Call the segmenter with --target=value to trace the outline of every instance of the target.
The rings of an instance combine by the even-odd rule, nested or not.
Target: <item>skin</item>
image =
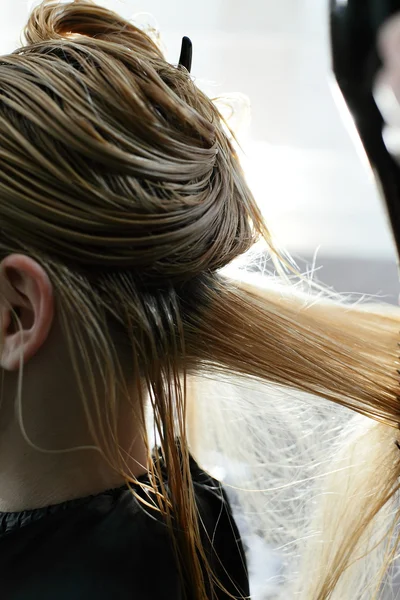
[[[40,448],[51,451],[94,444],[85,423],[84,414],[57,314],[52,283],[43,268],[27,255],[11,254],[0,263],[0,291],[1,337],[4,341],[0,362],[2,381],[0,393],[0,511],[19,511],[37,508],[100,492],[123,484],[123,478],[108,466],[98,451],[87,449],[66,453],[42,452],[32,447],[23,437],[16,413],[15,402],[22,347],[23,373],[23,386],[22,399],[24,427],[31,442]],[[130,467],[133,474],[139,475],[145,471],[146,453],[144,445],[137,437],[132,415],[121,414],[121,443],[131,456]],[[12,323],[10,305],[19,310],[22,332]]]

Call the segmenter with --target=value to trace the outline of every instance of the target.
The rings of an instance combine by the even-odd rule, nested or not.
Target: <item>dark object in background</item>
[[[381,65],[376,48],[379,29],[386,20],[400,11],[400,0],[330,0],[331,37],[333,70],[340,89],[352,115],[362,142],[372,167],[380,182],[390,219],[397,248],[397,253],[400,257],[400,167],[387,150],[383,138],[384,120],[373,97],[374,82]]]

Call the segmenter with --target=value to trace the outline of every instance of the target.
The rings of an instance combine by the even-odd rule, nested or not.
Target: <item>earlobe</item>
[[[42,266],[28,256],[14,254],[7,257],[2,262],[0,266],[0,274],[3,297],[2,319],[1,326],[3,342],[0,363],[3,369],[11,371],[19,369],[22,361],[24,364],[36,354],[45,342],[52,326],[54,315],[54,301],[52,284]],[[13,312],[17,312],[19,317],[18,322],[13,315]]]

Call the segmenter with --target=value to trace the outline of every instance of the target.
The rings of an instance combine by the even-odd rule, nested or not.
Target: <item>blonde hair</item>
[[[371,578],[376,592],[394,555],[397,515],[392,513],[400,465],[395,441],[399,418],[397,355],[399,312],[355,306],[261,278],[232,277],[220,270],[263,238],[277,256],[261,214],[246,183],[237,155],[212,101],[197,89],[187,72],[166,62],[160,50],[145,33],[117,15],[86,0],[60,3],[49,0],[33,10],[25,31],[26,45],[0,60],[0,255],[23,251],[44,266],[51,278],[93,439],[110,465],[130,483],[137,481],[127,467],[127,457],[119,444],[117,427],[118,405],[123,400],[131,404],[148,447],[153,502],[169,526],[179,568],[193,598],[204,600],[216,593],[219,584],[211,568],[203,569],[206,559],[189,466],[189,447],[200,460],[205,448],[219,448],[269,472],[267,461],[269,418],[284,401],[295,412],[308,394],[344,406],[378,422],[364,437],[341,441],[334,459],[339,466],[328,470],[324,500],[315,514],[311,539],[312,578],[307,563],[291,577],[298,582],[292,593],[305,600],[360,598]],[[273,510],[263,506],[263,475],[253,491],[240,494],[245,505],[256,508],[255,523],[266,532]],[[365,541],[382,537],[388,542],[383,551],[371,550],[376,572],[356,574],[352,566],[370,547]],[[145,415],[149,402],[169,485],[163,483],[161,461],[152,460]],[[347,474],[359,449],[365,458],[354,477]],[[232,392],[228,409],[218,402],[218,389]],[[98,401],[99,375],[108,403]],[[268,413],[268,395],[275,393],[276,406]],[[225,415],[236,414],[241,401],[241,418],[234,421]],[[235,443],[238,433],[247,434],[239,449]],[[329,499],[340,493],[340,511]],[[251,392],[240,395],[245,382]],[[281,446],[282,462],[288,450]],[[378,534],[369,534],[377,522]]]

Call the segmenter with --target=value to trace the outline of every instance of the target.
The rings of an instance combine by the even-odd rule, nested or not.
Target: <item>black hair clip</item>
[[[180,55],[178,67],[184,67],[190,74],[192,63],[192,43],[190,39],[185,35],[182,40],[181,52]]]

